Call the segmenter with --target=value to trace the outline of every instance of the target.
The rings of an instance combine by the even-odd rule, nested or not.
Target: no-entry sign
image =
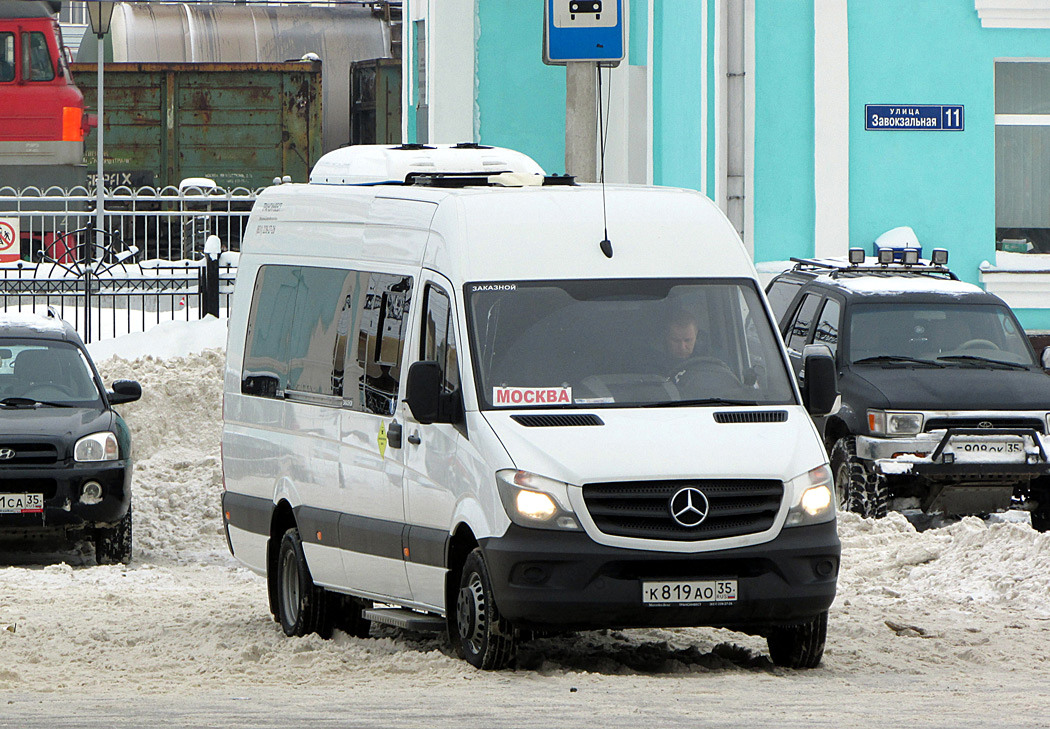
[[[8,262],[20,260],[20,239],[19,218],[0,218],[0,262]]]

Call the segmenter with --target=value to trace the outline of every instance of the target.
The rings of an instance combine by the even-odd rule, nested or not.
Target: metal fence
[[[10,312],[45,313],[50,306],[75,326],[87,342],[145,330],[162,321],[198,319],[207,313],[225,317],[236,272],[236,254],[256,192],[242,188],[228,191],[207,186],[163,189],[118,187],[105,192],[102,234],[95,227],[95,197],[82,187],[67,191],[58,188],[17,190],[0,187],[0,223],[6,223],[19,247],[2,250],[19,259],[0,264],[0,309]],[[224,254],[205,256],[204,243],[209,235],[218,235]]]

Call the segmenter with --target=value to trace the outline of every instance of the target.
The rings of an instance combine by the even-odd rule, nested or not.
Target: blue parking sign
[[[623,0],[545,0],[544,37],[543,61],[549,65],[563,65],[568,62],[596,62],[614,66],[624,59],[624,45]]]

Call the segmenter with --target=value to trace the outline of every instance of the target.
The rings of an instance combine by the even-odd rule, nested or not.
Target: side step
[[[401,629],[418,632],[440,632],[446,630],[446,623],[445,619],[436,615],[419,612],[404,608],[372,608],[362,610],[362,617],[373,622],[393,626]]]

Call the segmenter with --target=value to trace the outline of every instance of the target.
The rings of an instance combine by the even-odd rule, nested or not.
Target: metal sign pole
[[[596,76],[597,62],[568,62],[566,66],[566,123],[565,156],[566,173],[574,176],[581,182],[597,182],[597,155],[595,137],[597,128],[596,93]]]

